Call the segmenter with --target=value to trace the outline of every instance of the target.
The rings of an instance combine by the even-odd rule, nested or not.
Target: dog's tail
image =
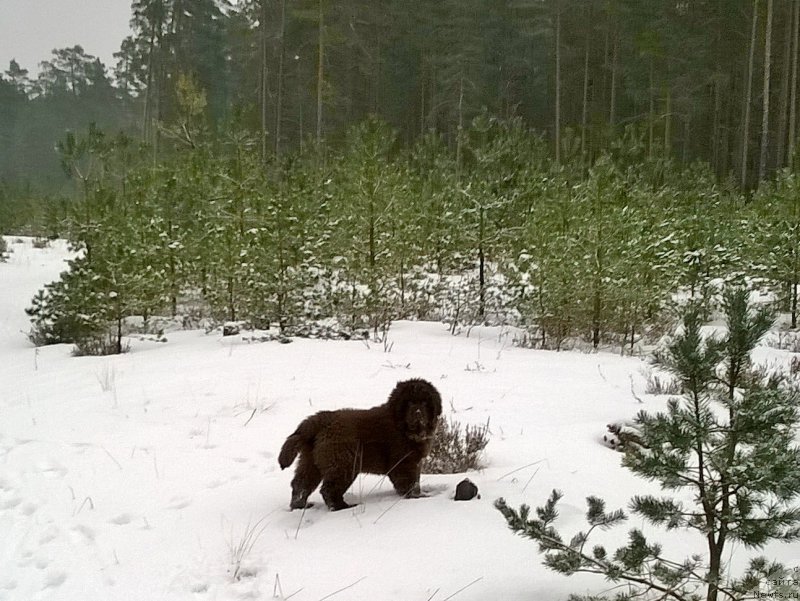
[[[328,421],[328,412],[323,411],[307,418],[300,423],[295,431],[287,438],[282,447],[278,457],[278,461],[281,469],[285,469],[290,466],[304,446],[312,446],[315,439],[320,430],[324,428]]]

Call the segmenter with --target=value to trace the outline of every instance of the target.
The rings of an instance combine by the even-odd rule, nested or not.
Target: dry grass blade
[[[268,524],[269,523],[265,523],[266,516],[260,519],[254,524],[248,523],[237,543],[234,543],[233,525],[231,528],[231,535],[228,544],[231,557],[231,563],[234,568],[232,579],[238,581],[242,563],[250,553],[261,535]]]
[[[348,585],[329,594],[319,599],[319,601],[324,601],[342,592],[355,586],[366,578],[365,576]]]

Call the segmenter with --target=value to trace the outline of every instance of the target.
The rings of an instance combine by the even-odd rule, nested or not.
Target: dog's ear
[[[440,395],[438,391],[431,385],[432,392],[431,397],[431,404],[433,408],[434,414],[434,422],[441,416],[442,412],[442,400]]]
[[[397,383],[390,395],[387,403],[394,417],[398,423],[402,423],[405,419],[405,415],[407,410],[409,400],[412,396],[408,386],[411,381],[402,381]]]

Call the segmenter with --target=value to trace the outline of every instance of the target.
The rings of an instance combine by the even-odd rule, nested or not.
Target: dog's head
[[[399,427],[411,440],[420,441],[427,440],[433,437],[442,410],[442,406],[440,394],[432,384],[422,379],[413,379],[398,383],[390,395],[388,403],[394,414]]]

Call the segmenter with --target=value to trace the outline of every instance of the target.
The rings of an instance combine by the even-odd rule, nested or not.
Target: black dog
[[[292,485],[291,509],[308,507],[307,499],[322,481],[321,494],[327,506],[334,511],[350,507],[342,497],[359,473],[384,474],[388,476],[398,494],[409,497],[420,497],[419,483],[421,462],[429,451],[442,408],[440,395],[433,385],[421,378],[398,382],[385,404],[365,410],[347,409],[320,412],[305,419],[285,441],[278,458],[280,467],[285,470],[300,455]]]

